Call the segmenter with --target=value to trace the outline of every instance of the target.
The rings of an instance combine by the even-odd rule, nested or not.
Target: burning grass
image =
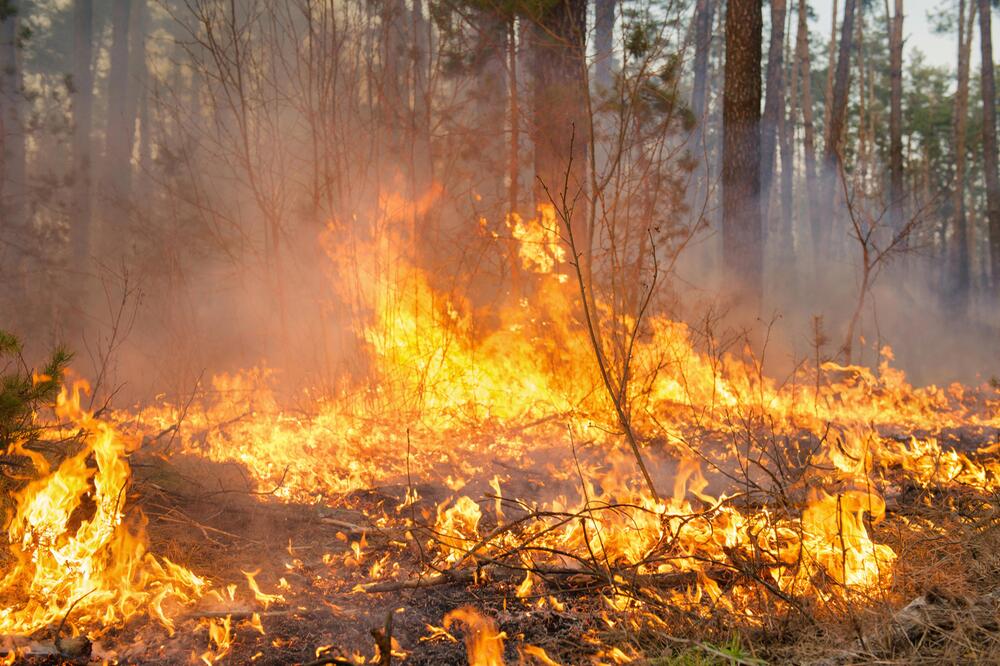
[[[914,388],[893,366],[888,348],[877,368],[802,365],[782,383],[766,377],[748,347],[722,352],[712,338],[697,346],[687,326],[658,316],[638,322],[597,304],[599,350],[616,377],[603,382],[578,324],[550,209],[535,220],[510,220],[523,270],[534,274],[532,293],[505,306],[487,327],[470,299],[439,291],[387,241],[366,247],[355,284],[337,283],[355,301],[369,381],[347,383],[332,395],[279,399],[266,369],[219,377],[189,399],[96,417],[80,406],[79,388],[62,393],[46,436],[9,451],[32,471],[13,485],[0,631],[10,636],[9,656],[46,645],[63,651],[62,635],[85,634],[104,658],[153,663],[477,663],[699,663],[775,661],[961,661],[990,656],[995,640],[997,443],[1000,397],[992,387]],[[638,434],[650,479],[644,479],[622,437],[622,425]],[[333,267],[347,261],[326,237]],[[54,438],[63,444],[39,453],[38,444]],[[151,524],[128,512],[125,506],[138,506]]]

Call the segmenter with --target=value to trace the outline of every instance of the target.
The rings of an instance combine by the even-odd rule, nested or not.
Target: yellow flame
[[[39,476],[14,495],[15,508],[7,526],[9,548],[16,561],[0,581],[0,592],[14,597],[18,601],[0,610],[0,634],[30,634],[71,614],[73,623],[110,627],[145,611],[172,630],[171,612],[201,596],[207,588],[206,582],[185,568],[164,559],[160,561],[146,551],[142,522],[126,526],[124,507],[131,473],[127,458],[131,446],[115,428],[81,407],[81,394],[88,390],[86,382],[76,381],[71,390],[64,387],[57,398],[56,417],[82,431],[82,441],[78,450],[64,459],[54,471],[40,454],[28,454]],[[30,453],[23,445],[16,451]]]
[[[450,629],[453,624],[459,624],[463,626],[465,634],[465,643],[469,666],[503,666],[503,642],[506,637],[505,633],[497,631],[496,625],[491,619],[484,616],[471,606],[465,606],[446,613],[444,620],[444,629]]]

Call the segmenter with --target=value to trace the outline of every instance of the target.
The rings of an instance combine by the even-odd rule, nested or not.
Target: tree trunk
[[[723,262],[726,268],[726,287],[739,296],[748,314],[757,315],[761,305],[763,262],[760,193],[760,156],[762,16],[761,2],[754,0],[729,0],[726,17],[726,51],[723,111],[723,156],[722,178],[723,220]]]
[[[141,0],[135,4],[132,13],[132,24],[130,28],[129,62],[128,105],[126,112],[129,133],[127,139],[129,147],[129,156],[131,157],[133,144],[135,140],[137,125],[144,134],[147,130],[141,118],[144,107],[148,107],[146,101],[148,82],[148,73],[146,53],[146,41],[149,19],[149,9],[145,0]],[[142,160],[143,154],[140,148],[140,169],[149,167]],[[128,190],[131,194],[132,187],[130,182]]]
[[[982,141],[984,156],[984,169],[987,199],[987,213],[990,242],[991,277],[994,288],[1000,287],[1000,177],[998,177],[998,168],[996,116],[996,92],[994,74],[991,25],[991,9],[989,0],[979,0],[980,37],[981,55],[981,84],[983,103]]]
[[[594,26],[595,42],[595,83],[599,92],[607,91],[611,88],[613,81],[613,38],[617,0],[595,0],[595,22]]]
[[[966,150],[971,45],[976,8],[964,0],[959,0],[958,21],[958,50],[957,83],[954,105],[954,127],[955,177],[953,196],[953,239],[954,249],[952,253],[952,304],[957,312],[963,313],[967,308],[970,280],[970,263],[968,229],[965,207]]]
[[[504,63],[507,56],[506,48],[508,24],[496,11],[483,9],[477,12],[475,17],[478,42],[476,49],[474,65],[476,73],[476,112],[474,122],[477,129],[475,158],[476,166],[473,184],[481,198],[482,213],[494,223],[502,213],[508,194],[504,183],[505,149],[506,75]]]
[[[824,149],[824,189],[822,205],[828,206],[832,211],[836,200],[836,185],[840,177],[841,151],[846,115],[850,82],[851,53],[853,49],[854,25],[854,17],[857,0],[845,0],[843,23],[841,27],[839,48],[829,120],[829,126]],[[824,233],[829,241],[833,219],[825,227]]]
[[[517,22],[512,18],[508,24],[507,46],[508,50],[507,55],[509,103],[508,107],[510,134],[508,153],[508,213],[519,213],[520,203],[520,115],[521,111],[520,106],[518,43]],[[512,261],[513,270],[516,271],[517,261]]]
[[[431,146],[432,97],[430,87],[431,47],[430,24],[423,12],[423,3],[417,0],[412,4],[413,43],[412,47],[413,93],[413,102],[414,106],[412,116],[413,125],[412,138],[412,198],[416,200],[426,195],[432,186],[434,174]],[[415,220],[419,231],[420,224]]]
[[[0,122],[2,154],[0,158],[0,200],[3,219],[2,225],[20,235],[24,231],[25,219],[25,202],[26,154],[25,143],[26,137],[21,115],[22,85],[22,74],[17,44],[19,20],[16,6],[8,1],[8,12],[0,25]]]
[[[120,232],[127,210],[130,183],[131,155],[131,143],[134,132],[134,119],[129,117],[129,31],[132,0],[115,0],[112,10],[112,42],[110,54],[110,63],[105,153],[104,160],[104,202],[110,214],[109,221],[115,228],[104,231],[116,235]]]
[[[381,4],[381,66],[379,86],[379,102],[381,122],[386,142],[385,166],[391,168],[398,165],[398,156],[404,154],[407,149],[406,135],[410,129],[409,114],[410,109],[407,76],[409,57],[409,34],[410,14],[404,0],[387,0]]]
[[[78,272],[87,273],[89,269],[91,222],[91,137],[93,89],[92,60],[93,16],[92,0],[75,0],[73,16],[73,87],[72,98],[74,133],[73,145],[74,165],[74,182],[73,211],[71,220],[74,267]]]
[[[788,53],[791,42],[791,13],[788,11],[788,25],[785,38],[787,63],[785,69],[790,76],[787,108],[779,116],[779,138],[781,161],[781,224],[779,246],[782,260],[789,268],[793,268],[794,250],[793,222],[795,157],[794,142],[794,131],[799,101],[798,86],[799,88],[798,64],[792,54]]]
[[[587,262],[589,258],[587,219],[587,153],[589,142],[589,124],[586,114],[588,92],[585,77],[585,60],[586,0],[558,0],[538,17],[534,32],[533,76],[534,98],[535,195],[537,202],[547,202],[550,195],[558,204],[565,185],[568,203],[574,207],[571,223],[578,250]]]
[[[28,298],[27,286],[29,254],[15,248],[22,248],[28,241],[25,197],[26,161],[26,136],[21,114],[22,88],[22,73],[17,43],[19,22],[16,5],[8,0],[6,11],[0,24],[0,242],[10,242],[11,255],[0,252],[6,264],[3,271],[8,281],[6,297],[18,310],[23,310]]]
[[[775,166],[778,126],[785,107],[784,90],[784,53],[785,19],[787,8],[787,0],[771,0],[771,29],[767,68],[766,95],[761,131],[760,147],[761,153],[760,185],[763,228],[767,230],[771,186]]]
[[[800,74],[801,86],[801,103],[803,122],[803,148],[807,196],[806,219],[811,232],[813,253],[813,264],[815,265],[819,255],[819,221],[816,186],[815,143],[815,128],[814,124],[812,92],[807,0],[799,0],[796,46],[796,58]]]
[[[829,132],[831,121],[835,64],[837,36],[838,0],[834,0],[831,15],[831,29],[827,52],[827,72],[824,99],[824,113],[823,117],[824,141],[824,145]]]
[[[703,125],[705,121],[706,95],[708,68],[711,43],[711,34],[715,4],[715,0],[698,0],[696,8],[695,53],[694,58],[691,109],[699,127]]]
[[[892,234],[899,233],[903,226],[902,206],[903,202],[903,178],[902,113],[902,61],[903,39],[903,0],[896,0],[889,33],[890,47],[890,129],[889,165],[890,175],[889,202],[890,222]],[[886,0],[886,10],[888,15],[888,0]]]
[[[708,165],[708,147],[705,142],[705,128],[708,122],[706,110],[707,102],[707,84],[712,41],[712,30],[716,0],[697,0],[694,22],[695,26],[693,77],[691,108],[695,123],[690,144],[696,167],[692,174],[692,185],[689,189],[687,199],[689,208],[699,213],[705,208],[703,199],[709,191],[711,177]]]

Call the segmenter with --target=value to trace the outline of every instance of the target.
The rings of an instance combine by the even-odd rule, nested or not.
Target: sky
[[[945,7],[951,7],[952,12],[957,11],[958,0],[904,0],[904,60],[909,63],[917,49],[924,54],[927,63],[954,68],[957,60],[956,34],[934,34],[927,12],[936,12]],[[830,31],[833,0],[814,0],[811,4],[817,16],[811,27],[814,35],[818,34],[829,35]],[[1000,13],[994,11],[991,21],[995,61],[997,50],[1000,46]],[[972,47],[971,67],[976,71],[979,62],[978,17]],[[884,20],[884,0],[875,2],[875,14],[878,20]],[[838,6],[838,23],[842,20],[843,0],[840,0]],[[890,7],[895,3],[890,0]]]

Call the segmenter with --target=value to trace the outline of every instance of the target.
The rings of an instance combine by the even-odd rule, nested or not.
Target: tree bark
[[[134,118],[130,118],[129,91],[129,34],[132,0],[115,0],[112,10],[112,43],[110,55],[110,63],[104,170],[104,192],[105,204],[110,213],[109,220],[116,228],[105,230],[116,235],[120,230],[121,219],[126,213],[131,177],[131,149],[134,132]]]
[[[840,176],[841,156],[841,147],[846,119],[846,115],[850,82],[850,69],[854,32],[854,17],[857,0],[845,0],[843,22],[841,27],[839,48],[829,120],[829,126],[824,149],[824,196],[822,204],[833,209],[836,198],[836,184]],[[832,218],[829,224],[825,225],[823,234],[829,234],[832,230]]]
[[[959,0],[958,21],[958,47],[957,84],[954,102],[954,121],[955,179],[953,194],[953,234],[952,271],[953,283],[952,304],[959,313],[966,310],[970,283],[970,266],[969,237],[965,206],[966,153],[971,44],[976,8],[965,0]],[[900,141],[900,162],[901,158],[901,145]]]
[[[806,219],[812,235],[813,261],[815,265],[819,255],[819,219],[817,203],[815,151],[815,130],[813,109],[808,19],[808,7],[807,0],[799,0],[796,46],[796,58],[800,74],[801,86],[801,103],[803,122],[803,148],[807,195]]]
[[[903,0],[895,0],[889,33],[890,59],[890,129],[889,165],[890,175],[889,200],[890,223],[893,234],[899,233],[903,226],[902,206],[903,202],[903,179],[902,110],[902,62],[903,40]],[[886,10],[888,15],[888,0],[886,0]]]
[[[694,20],[695,46],[691,108],[695,123],[690,142],[691,150],[696,166],[692,174],[692,186],[688,189],[687,199],[690,210],[699,212],[705,208],[704,199],[709,191],[711,178],[708,161],[709,149],[705,141],[705,129],[708,123],[707,104],[707,93],[712,37],[712,30],[716,0],[697,0]]]
[[[0,122],[2,154],[0,158],[0,201],[2,205],[3,225],[18,235],[24,231],[25,220],[26,136],[21,114],[22,86],[22,73],[17,44],[17,34],[19,23],[18,6],[8,1],[9,12],[0,24]]]
[[[520,120],[521,111],[520,106],[518,40],[517,22],[512,18],[508,23],[507,48],[507,55],[509,103],[508,111],[509,115],[510,136],[508,151],[508,213],[514,213],[520,212],[520,137],[521,133]],[[512,270],[517,271],[517,262],[512,260]]]
[[[129,48],[129,76],[126,117],[129,129],[128,142],[130,158],[135,140],[137,126],[144,134],[147,130],[142,117],[145,108],[148,112],[148,105],[146,99],[148,91],[148,70],[146,54],[146,41],[149,19],[149,9],[145,0],[141,0],[135,4],[131,13],[132,24],[129,30],[130,39]],[[148,168],[148,164],[143,162],[143,150],[140,144],[139,159],[140,175],[143,168]],[[132,192],[131,180],[128,187],[128,193]]]
[[[92,63],[93,15],[92,0],[75,0],[73,15],[73,83],[72,101],[74,129],[73,134],[74,186],[71,242],[75,270],[85,273],[89,271],[91,224],[91,139],[93,86]]]
[[[715,4],[715,0],[698,0],[696,7],[695,51],[693,69],[693,80],[691,108],[699,127],[705,123],[706,94],[709,58],[712,37],[711,33]]]
[[[781,116],[784,112],[784,55],[785,19],[787,8],[787,0],[771,0],[771,28],[766,81],[767,87],[761,131],[761,159],[760,182],[762,219],[765,231],[768,225],[771,184],[775,167],[778,129]]]
[[[792,41],[791,28],[791,13],[788,11],[788,26],[785,37],[786,63],[785,70],[789,75],[787,103],[779,116],[779,137],[781,161],[781,226],[779,244],[781,257],[791,269],[794,265],[794,239],[793,224],[795,160],[794,131],[799,101],[799,88],[798,65],[793,54],[788,53]]]
[[[748,314],[759,313],[762,296],[763,253],[760,196],[760,157],[762,14],[761,2],[754,0],[729,0],[726,15],[726,53],[723,110],[723,157],[722,178],[723,220],[723,262],[727,271],[726,286],[739,297]]]
[[[987,200],[987,213],[990,243],[991,278],[995,291],[1000,285],[1000,177],[998,173],[996,114],[996,92],[994,74],[991,25],[991,9],[989,0],[978,0],[980,27],[981,65],[981,84],[983,103],[982,139]]]
[[[534,97],[535,199],[539,202],[547,202],[550,194],[558,202],[565,184],[568,201],[574,208],[571,222],[578,249],[583,255],[584,262],[588,262],[590,250],[583,241],[589,237],[587,226],[587,160],[589,141],[589,123],[586,117],[587,97],[585,52],[586,0],[558,0],[537,17],[534,33],[533,73]]]
[[[607,91],[611,88],[613,81],[613,37],[617,0],[595,0],[595,22],[594,26],[595,42],[595,83],[599,92]]]
[[[837,39],[838,0],[834,0],[831,15],[831,28],[830,37],[827,50],[827,67],[825,91],[824,95],[823,136],[825,145],[831,123],[835,62]]]
[[[507,98],[507,85],[505,67],[508,22],[494,10],[485,9],[477,11],[475,17],[478,40],[475,55],[476,86],[476,154],[477,169],[473,181],[486,217],[494,222],[501,215],[508,195],[504,182],[505,150],[505,118]]]

